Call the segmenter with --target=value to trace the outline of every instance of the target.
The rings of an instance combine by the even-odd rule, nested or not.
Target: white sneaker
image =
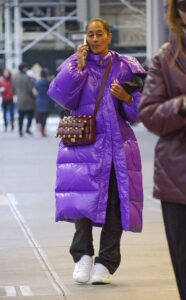
[[[91,257],[87,255],[83,255],[79,261],[75,264],[74,272],[73,273],[73,277],[74,281],[78,282],[79,283],[87,283],[90,279],[90,275],[93,263],[92,257]]]
[[[107,268],[103,265],[99,263],[96,263],[93,268],[92,273],[91,283],[94,285],[108,284],[111,283],[111,278],[112,276]]]

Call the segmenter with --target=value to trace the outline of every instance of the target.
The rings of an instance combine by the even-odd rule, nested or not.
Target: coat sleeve
[[[66,109],[73,110],[77,108],[79,104],[79,102],[81,91],[86,81],[88,75],[88,71],[86,68],[82,71],[78,70],[77,65],[77,58],[76,54],[74,54],[61,65],[58,69],[59,73],[57,75],[52,81],[50,84],[48,91],[48,96],[51,98],[60,105],[66,108]]]
[[[33,80],[29,77],[26,78],[27,91],[29,95],[34,96],[33,92],[34,84]]]
[[[139,121],[139,106],[141,99],[141,94],[139,91],[135,91],[137,92],[132,93],[132,102],[129,104],[124,103],[126,102],[122,102],[123,110],[124,110],[127,121],[132,124]],[[146,73],[146,72],[136,58],[130,56],[124,55],[124,60],[128,67],[130,71],[129,71],[132,77],[133,74],[141,74],[145,75]]]
[[[182,101],[182,95],[173,98],[169,98],[167,91],[168,87],[165,81],[162,70],[161,62],[158,53],[152,60],[151,65],[149,69],[145,84],[141,101],[140,106],[140,119],[148,129],[159,136],[164,136],[172,133],[177,130],[181,129],[182,127],[186,126],[186,120],[181,116],[179,112]]]
[[[140,92],[136,92],[131,96],[133,96],[132,101],[130,104],[122,103],[123,108],[125,112],[126,117],[128,122],[132,124],[138,121],[139,119],[139,105],[141,97],[141,93]]]

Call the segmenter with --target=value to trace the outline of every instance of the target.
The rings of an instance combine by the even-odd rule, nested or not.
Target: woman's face
[[[90,23],[87,30],[86,35],[87,42],[90,49],[94,54],[99,54],[103,56],[105,56],[108,52],[108,45],[110,42],[112,38],[112,35],[105,30],[102,23],[98,21],[94,21]]]

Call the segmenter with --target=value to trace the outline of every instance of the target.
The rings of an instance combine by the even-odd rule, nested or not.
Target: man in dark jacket
[[[17,97],[17,104],[19,116],[19,135],[23,137],[23,122],[26,115],[27,117],[27,122],[26,133],[30,135],[32,134],[30,130],[30,129],[34,115],[35,103],[35,98],[33,92],[33,82],[31,78],[30,79],[26,73],[28,69],[27,64],[23,63],[19,65],[19,72],[15,77],[13,81],[13,90],[15,94]]]

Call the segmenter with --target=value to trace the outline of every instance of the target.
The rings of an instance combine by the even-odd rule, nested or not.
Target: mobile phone
[[[89,50],[90,52],[90,49],[86,39],[86,34],[85,35],[84,33],[83,44],[87,46],[86,48],[88,52]]]
[[[84,34],[83,43],[85,46],[87,43],[86,38],[86,34]]]

